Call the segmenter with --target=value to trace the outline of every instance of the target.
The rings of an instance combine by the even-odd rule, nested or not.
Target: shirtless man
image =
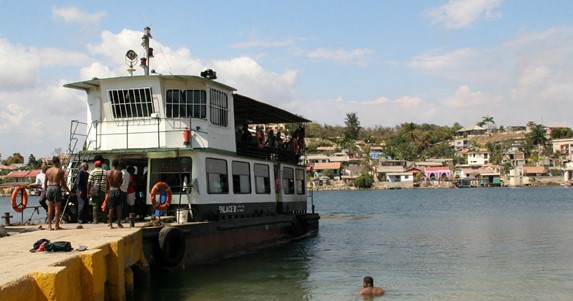
[[[123,225],[121,224],[122,208],[122,194],[120,188],[123,181],[122,174],[118,160],[113,160],[112,165],[113,169],[108,172],[107,177],[107,188],[108,194],[107,198],[108,218],[109,227],[113,230],[113,211],[115,210],[117,214],[117,222],[118,228],[123,228]]]
[[[62,198],[62,187],[69,193],[71,192],[65,181],[65,176],[64,172],[61,168],[60,158],[55,155],[52,159],[53,166],[46,171],[46,178],[44,182],[44,189],[46,192],[46,196],[48,207],[48,230],[52,230],[52,221],[54,217],[54,210],[56,215],[55,224],[55,229],[57,230],[64,229],[60,227],[61,204]]]
[[[373,280],[374,279],[370,276],[366,276],[363,280],[363,288],[359,291],[358,295],[368,297],[381,296],[384,294],[384,290],[382,288],[378,287],[374,287]]]

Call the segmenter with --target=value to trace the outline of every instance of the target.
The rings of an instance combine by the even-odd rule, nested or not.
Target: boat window
[[[166,182],[169,186],[172,192],[177,193],[182,192],[185,185],[189,186],[191,181],[192,161],[191,157],[181,157],[177,158],[151,159],[151,165],[150,182],[152,186],[159,182]]]
[[[171,118],[189,118],[189,117],[202,119],[206,119],[206,112],[207,108],[206,101],[206,91],[202,90],[175,90],[167,90],[166,97],[166,117]]]
[[[228,193],[228,179],[227,162],[221,159],[207,158],[206,161],[207,176],[208,182],[208,193],[213,194],[224,194]]]
[[[283,169],[283,185],[284,193],[287,194],[294,194],[294,173],[293,168],[290,168],[286,167],[284,168]]]
[[[305,180],[305,174],[304,170],[300,169],[296,169],[296,193],[300,195],[305,194],[305,184],[304,186]]]
[[[258,194],[270,194],[270,180],[269,167],[268,165],[258,164],[254,164],[255,187],[257,195]]]
[[[210,119],[212,124],[220,126],[227,127],[228,125],[228,100],[227,95],[223,92],[214,89],[210,89]]]
[[[233,185],[233,192],[236,194],[251,194],[250,173],[250,167],[248,162],[244,162],[232,161]]]
[[[133,89],[111,90],[108,91],[112,107],[113,118],[124,118],[145,117],[149,117],[154,111],[152,97],[152,92],[151,88],[142,88],[138,89]]]

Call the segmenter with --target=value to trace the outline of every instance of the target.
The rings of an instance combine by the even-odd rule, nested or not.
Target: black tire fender
[[[165,227],[160,230],[158,237],[159,253],[159,258],[162,266],[169,268],[173,268],[179,265],[185,254],[186,247],[185,244],[185,239],[182,230],[176,227]]]

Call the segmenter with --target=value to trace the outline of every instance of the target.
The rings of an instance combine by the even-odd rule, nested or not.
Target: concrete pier
[[[66,229],[57,231],[39,230],[37,226],[6,227],[11,232],[17,231],[21,233],[0,238],[0,301],[41,300],[73,301],[78,300],[125,300],[127,295],[133,292],[134,282],[149,282],[149,267],[142,250],[142,229],[135,227],[130,229],[128,225],[121,229],[109,229],[106,224],[84,224],[82,229],[75,229],[76,224],[63,224]],[[69,241],[74,249],[70,252],[51,252],[31,253],[34,242],[43,238],[53,241]],[[75,250],[81,246],[87,246],[85,251]]]

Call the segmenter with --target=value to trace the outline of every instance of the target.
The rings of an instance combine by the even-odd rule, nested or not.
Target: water
[[[136,300],[363,300],[355,296],[365,275],[373,275],[376,285],[384,288],[387,294],[380,299],[401,300],[573,300],[573,188],[553,187],[549,188],[427,189],[363,191],[316,192],[314,202],[321,217],[320,236],[257,254],[175,272],[153,272],[151,291],[139,292]]]

